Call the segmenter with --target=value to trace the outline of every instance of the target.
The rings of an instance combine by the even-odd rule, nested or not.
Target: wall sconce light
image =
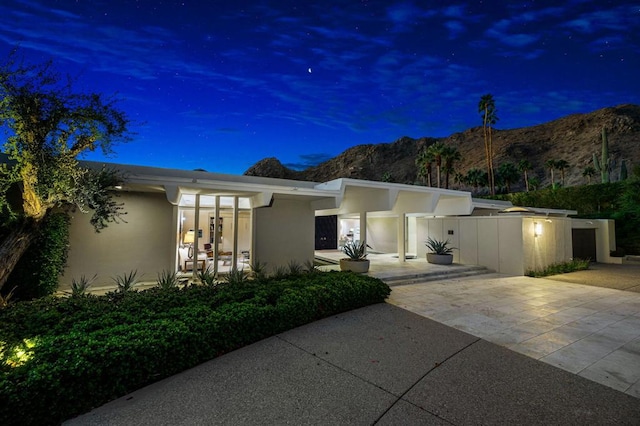
[[[542,224],[540,223],[534,222],[534,237],[537,237],[541,235],[542,233]]]

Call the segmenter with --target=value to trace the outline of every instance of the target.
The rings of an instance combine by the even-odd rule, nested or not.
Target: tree
[[[561,184],[564,188],[565,184],[565,170],[569,168],[569,164],[566,160],[560,159],[555,162],[555,168],[560,171],[561,177]]]
[[[505,162],[500,165],[498,169],[498,175],[505,186],[507,193],[511,193],[511,184],[515,183],[520,179],[520,174],[517,168],[513,163],[509,162]]]
[[[441,155],[444,162],[445,178],[445,188],[449,190],[449,184],[450,176],[455,170],[454,166],[455,162],[460,161],[462,157],[458,149],[452,146],[444,146]]]
[[[428,151],[432,154],[431,155],[435,162],[436,168],[436,183],[438,188],[442,187],[441,186],[441,174],[443,159],[443,154],[446,148],[444,144],[440,142],[432,144],[428,147]]]
[[[418,177],[423,179],[427,186],[432,187],[432,166],[434,159],[432,154],[426,146],[419,154],[415,161],[416,165],[418,168]]]
[[[551,187],[555,187],[554,171],[556,167],[556,160],[552,159],[550,159],[545,162],[545,166],[550,170],[550,175]]]
[[[478,110],[481,114],[483,122],[483,131],[487,168],[488,182],[491,195],[495,195],[495,176],[493,164],[493,157],[494,155],[492,141],[492,126],[495,125],[498,119],[496,112],[495,102],[492,94],[486,94],[481,97],[478,106]]]
[[[10,162],[0,164],[0,212],[8,218],[4,238],[0,244],[0,290],[20,258],[35,238],[41,221],[55,207],[78,206],[84,213],[93,210],[91,222],[97,231],[118,220],[123,208],[113,200],[111,189],[121,181],[116,172],[105,169],[96,172],[79,166],[77,157],[85,152],[99,149],[109,154],[114,143],[128,140],[127,126],[129,122],[125,114],[114,107],[114,101],[97,94],[76,94],[71,89],[71,79],[64,80],[52,70],[51,63],[29,66],[16,62],[14,53],[0,69],[0,125],[7,136],[3,149]],[[17,203],[11,202],[13,193],[19,194]]]
[[[525,188],[528,193],[530,189],[529,184],[528,171],[532,170],[532,166],[530,162],[525,159],[523,159],[519,161],[518,165],[518,169],[523,175],[525,184]]]
[[[478,192],[480,187],[487,185],[487,174],[481,170],[476,168],[470,168],[467,172],[465,179],[467,184],[472,187]]]
[[[536,190],[539,189],[541,183],[539,178],[534,176],[529,179],[529,185],[532,190]]]
[[[591,184],[591,179],[596,175],[596,171],[594,167],[590,166],[586,166],[583,171],[582,176],[587,178],[588,182],[588,184]]]

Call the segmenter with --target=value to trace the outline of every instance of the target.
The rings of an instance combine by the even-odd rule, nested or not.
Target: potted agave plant
[[[450,243],[449,240],[445,240],[445,241],[433,239],[429,236],[425,244],[430,251],[426,256],[428,262],[433,264],[450,265],[453,261],[453,256],[452,251],[457,248],[449,246]]]
[[[340,259],[340,269],[343,271],[350,271],[358,273],[365,273],[369,271],[370,262],[367,258],[366,248],[369,247],[365,242],[358,242],[348,241],[343,248],[344,253],[349,257]]]

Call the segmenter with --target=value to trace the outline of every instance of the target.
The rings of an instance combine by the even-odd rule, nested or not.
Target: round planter
[[[362,260],[353,260],[346,258],[348,259],[340,259],[340,267],[341,271],[351,271],[357,273],[365,273],[369,271],[370,262],[368,259]]]
[[[443,254],[427,253],[426,256],[428,262],[433,264],[448,265],[452,264],[453,260],[453,255],[451,254]]]

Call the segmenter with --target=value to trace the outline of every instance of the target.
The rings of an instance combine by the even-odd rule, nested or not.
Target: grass
[[[589,269],[590,260],[578,259],[574,259],[570,261],[558,263],[550,265],[542,270],[528,270],[525,274],[526,276],[539,278],[554,275]]]

